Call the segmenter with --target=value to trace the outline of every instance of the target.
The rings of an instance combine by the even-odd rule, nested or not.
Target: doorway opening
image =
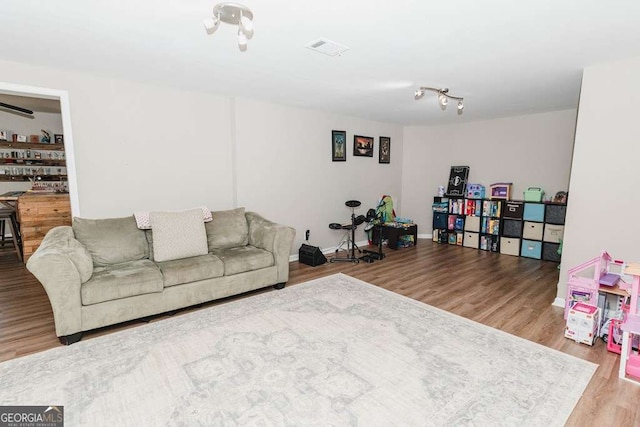
[[[0,132],[5,131],[5,138],[9,137],[23,140],[20,142],[28,142],[33,138],[50,138],[51,143],[63,143],[63,150],[37,150],[40,157],[45,156],[49,157],[50,162],[38,162],[30,158],[32,165],[26,165],[26,153],[16,153],[20,157],[25,156],[19,167],[17,162],[10,172],[16,176],[39,177],[49,176],[52,181],[56,175],[65,177],[69,193],[72,216],[80,216],[80,207],[78,194],[76,170],[68,91],[0,82],[0,101],[9,100],[22,107],[34,111],[32,123],[24,124],[24,118],[29,115],[23,113],[11,114],[10,109],[4,108],[0,109],[2,116],[0,123]],[[23,181],[12,180],[0,182],[11,182],[13,186],[22,188],[31,184],[31,180]],[[9,121],[9,117],[13,117],[17,132],[12,132],[11,126],[5,124]],[[35,168],[38,163],[50,163],[49,169]],[[5,167],[5,175],[9,168]],[[54,140],[58,135],[59,141]],[[62,132],[56,134],[57,129]],[[45,151],[54,151],[46,154]]]

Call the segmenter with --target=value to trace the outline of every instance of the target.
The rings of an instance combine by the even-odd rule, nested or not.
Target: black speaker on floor
[[[321,265],[327,262],[327,259],[318,247],[312,246],[306,244],[302,244],[299,250],[299,262],[311,266],[316,266]]]

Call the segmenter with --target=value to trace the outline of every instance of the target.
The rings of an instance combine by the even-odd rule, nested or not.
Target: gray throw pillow
[[[212,221],[205,224],[209,251],[216,249],[224,249],[248,245],[249,239],[249,235],[248,224],[245,215],[245,207],[235,209],[224,211],[212,211]]]
[[[202,211],[200,208],[187,211],[179,212],[150,212],[150,220],[153,237],[153,257],[156,262],[160,262],[191,257],[208,254],[207,240]]]
[[[85,246],[91,255],[94,266],[104,266],[148,258],[148,247],[144,232],[138,229],[134,217],[130,216],[121,218],[95,219],[89,219],[74,217],[72,226],[76,239]]]

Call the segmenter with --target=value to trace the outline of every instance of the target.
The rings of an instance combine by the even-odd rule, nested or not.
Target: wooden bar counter
[[[23,254],[23,259],[25,263],[39,246],[47,232],[54,227],[62,225],[71,225],[72,219],[69,194],[57,193],[26,192],[17,199],[17,212],[21,235]]]

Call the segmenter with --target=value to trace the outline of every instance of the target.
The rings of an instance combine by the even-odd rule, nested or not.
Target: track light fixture
[[[463,98],[449,95],[449,89],[447,88],[437,89],[439,88],[425,87],[421,87],[415,91],[414,96],[415,100],[419,100],[424,96],[427,91],[432,91],[438,93],[438,103],[440,107],[443,111],[447,109],[448,101],[450,99],[458,101],[457,109],[458,115],[462,115],[464,107],[463,102]]]
[[[235,3],[221,3],[214,6],[212,17],[205,19],[203,23],[208,34],[213,34],[217,29],[221,22],[238,26],[238,46],[241,51],[246,51],[247,47],[247,40],[252,38],[254,33],[253,26],[253,14],[250,9],[245,6]]]

